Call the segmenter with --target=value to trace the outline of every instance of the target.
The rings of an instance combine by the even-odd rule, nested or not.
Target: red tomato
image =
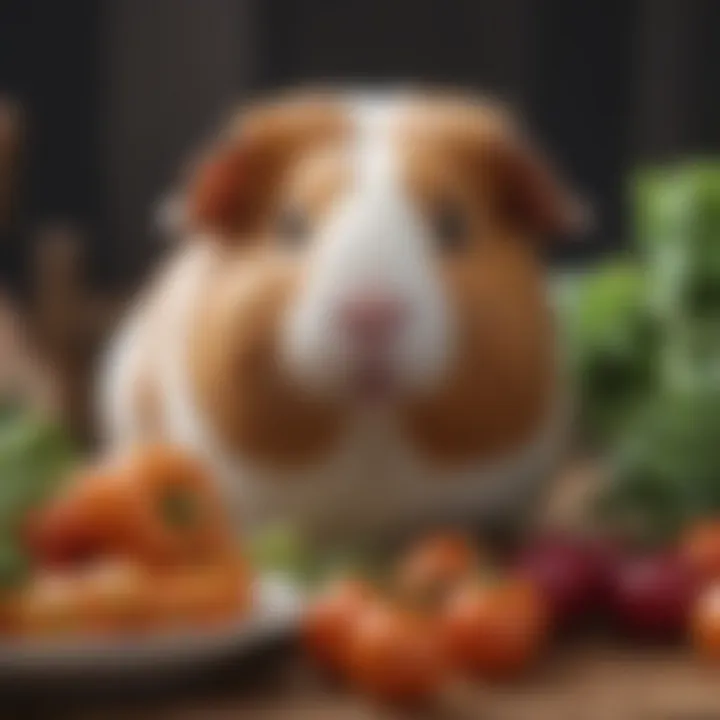
[[[396,573],[396,583],[402,596],[411,601],[427,602],[434,604],[442,600],[452,588],[472,574],[478,566],[479,553],[470,541],[464,536],[453,533],[432,536],[415,546],[399,563]]]
[[[704,590],[698,598],[691,611],[690,632],[694,647],[700,656],[713,662],[720,662],[720,583],[715,583]]]
[[[367,608],[355,625],[349,644],[347,662],[348,674],[354,686],[373,697],[386,702],[408,704],[415,704],[432,698],[440,689],[445,676],[445,667],[440,639],[435,626],[427,619],[386,604],[377,603]]]
[[[518,674],[530,666],[538,657],[546,639],[548,627],[548,609],[541,591],[531,582],[522,578],[509,578],[490,584],[472,583],[459,588],[450,599],[444,611],[441,623],[445,646],[449,656],[460,669],[488,678],[507,678]]]
[[[361,614],[375,599],[375,592],[371,587],[362,581],[354,579],[342,579],[334,582],[312,602],[303,619],[302,626],[302,637],[304,645],[309,652],[320,664],[333,671],[342,671],[346,666],[348,643],[355,625]]]
[[[687,564],[705,581],[720,580],[720,519],[713,519],[704,521],[688,529],[680,541],[680,554]]]

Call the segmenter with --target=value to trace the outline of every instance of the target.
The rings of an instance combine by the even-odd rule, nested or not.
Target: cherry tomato
[[[428,619],[383,603],[368,606],[356,624],[349,643],[347,664],[349,677],[354,686],[373,697],[386,702],[406,704],[415,704],[432,698],[440,689],[445,676],[445,665],[439,636],[436,628]]]
[[[714,583],[706,588],[698,597],[691,611],[690,626],[690,632],[694,647],[700,656],[713,662],[720,662],[720,583]]]
[[[505,678],[519,674],[531,665],[538,657],[547,637],[548,627],[548,608],[540,590],[531,582],[522,578],[509,578],[490,583],[474,582],[461,587],[452,595],[444,611],[441,623],[445,646],[449,656],[458,668],[485,678]]]
[[[348,645],[353,629],[361,614],[376,599],[374,589],[361,580],[345,578],[336,581],[328,587],[315,599],[306,613],[302,623],[302,637],[304,645],[311,655],[324,667],[337,672],[345,669],[347,656]]]
[[[406,600],[434,605],[440,604],[451,589],[475,571],[479,562],[479,553],[468,539],[458,534],[448,533],[433,536],[416,545],[399,563],[396,573],[396,583],[399,591]]]
[[[713,519],[704,521],[688,529],[680,541],[679,550],[682,557],[698,576],[705,581],[720,580],[720,519]]]

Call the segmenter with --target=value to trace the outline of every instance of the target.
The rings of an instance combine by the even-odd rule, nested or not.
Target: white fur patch
[[[390,353],[395,372],[405,385],[414,388],[432,383],[444,369],[452,339],[451,322],[440,283],[433,268],[429,232],[402,183],[394,131],[403,109],[402,105],[387,99],[367,100],[349,106],[356,130],[348,155],[352,170],[352,180],[349,190],[329,213],[314,240],[307,284],[288,316],[283,339],[289,369],[305,381],[328,386],[342,385],[354,362],[352,345],[338,328],[337,319],[342,303],[355,297],[376,294],[393,298],[407,310],[408,320],[397,336]]]

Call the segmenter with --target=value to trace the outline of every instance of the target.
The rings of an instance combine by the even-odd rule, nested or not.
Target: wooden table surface
[[[150,678],[146,689],[129,692],[119,688],[93,696],[57,696],[50,692],[21,693],[2,701],[0,717],[72,718],[76,720],[185,720],[397,720],[415,719],[440,720],[665,720],[720,720],[720,668],[701,666],[687,651],[679,648],[647,650],[594,642],[558,649],[526,680],[503,687],[474,686],[454,689],[433,709],[404,713],[375,707],[343,690],[331,687],[290,647],[279,648],[251,660],[231,663],[213,669],[209,676],[164,683]]]

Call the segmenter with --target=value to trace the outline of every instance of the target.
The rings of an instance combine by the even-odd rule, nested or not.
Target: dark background
[[[311,80],[403,80],[453,84],[499,94],[520,108],[565,170],[594,202],[599,221],[593,237],[562,253],[560,259],[573,261],[591,257],[628,242],[628,216],[624,202],[628,172],[639,163],[664,160],[681,154],[716,152],[720,134],[718,71],[720,64],[720,2],[713,0],[296,0],[0,0],[0,91],[22,101],[28,117],[28,149],[23,198],[12,232],[0,242],[0,280],[21,281],[35,226],[53,220],[70,220],[84,230],[91,253],[94,280],[101,283],[126,283],[143,275],[157,249],[151,222],[153,203],[171,182],[182,159],[233,103],[264,90]]]

